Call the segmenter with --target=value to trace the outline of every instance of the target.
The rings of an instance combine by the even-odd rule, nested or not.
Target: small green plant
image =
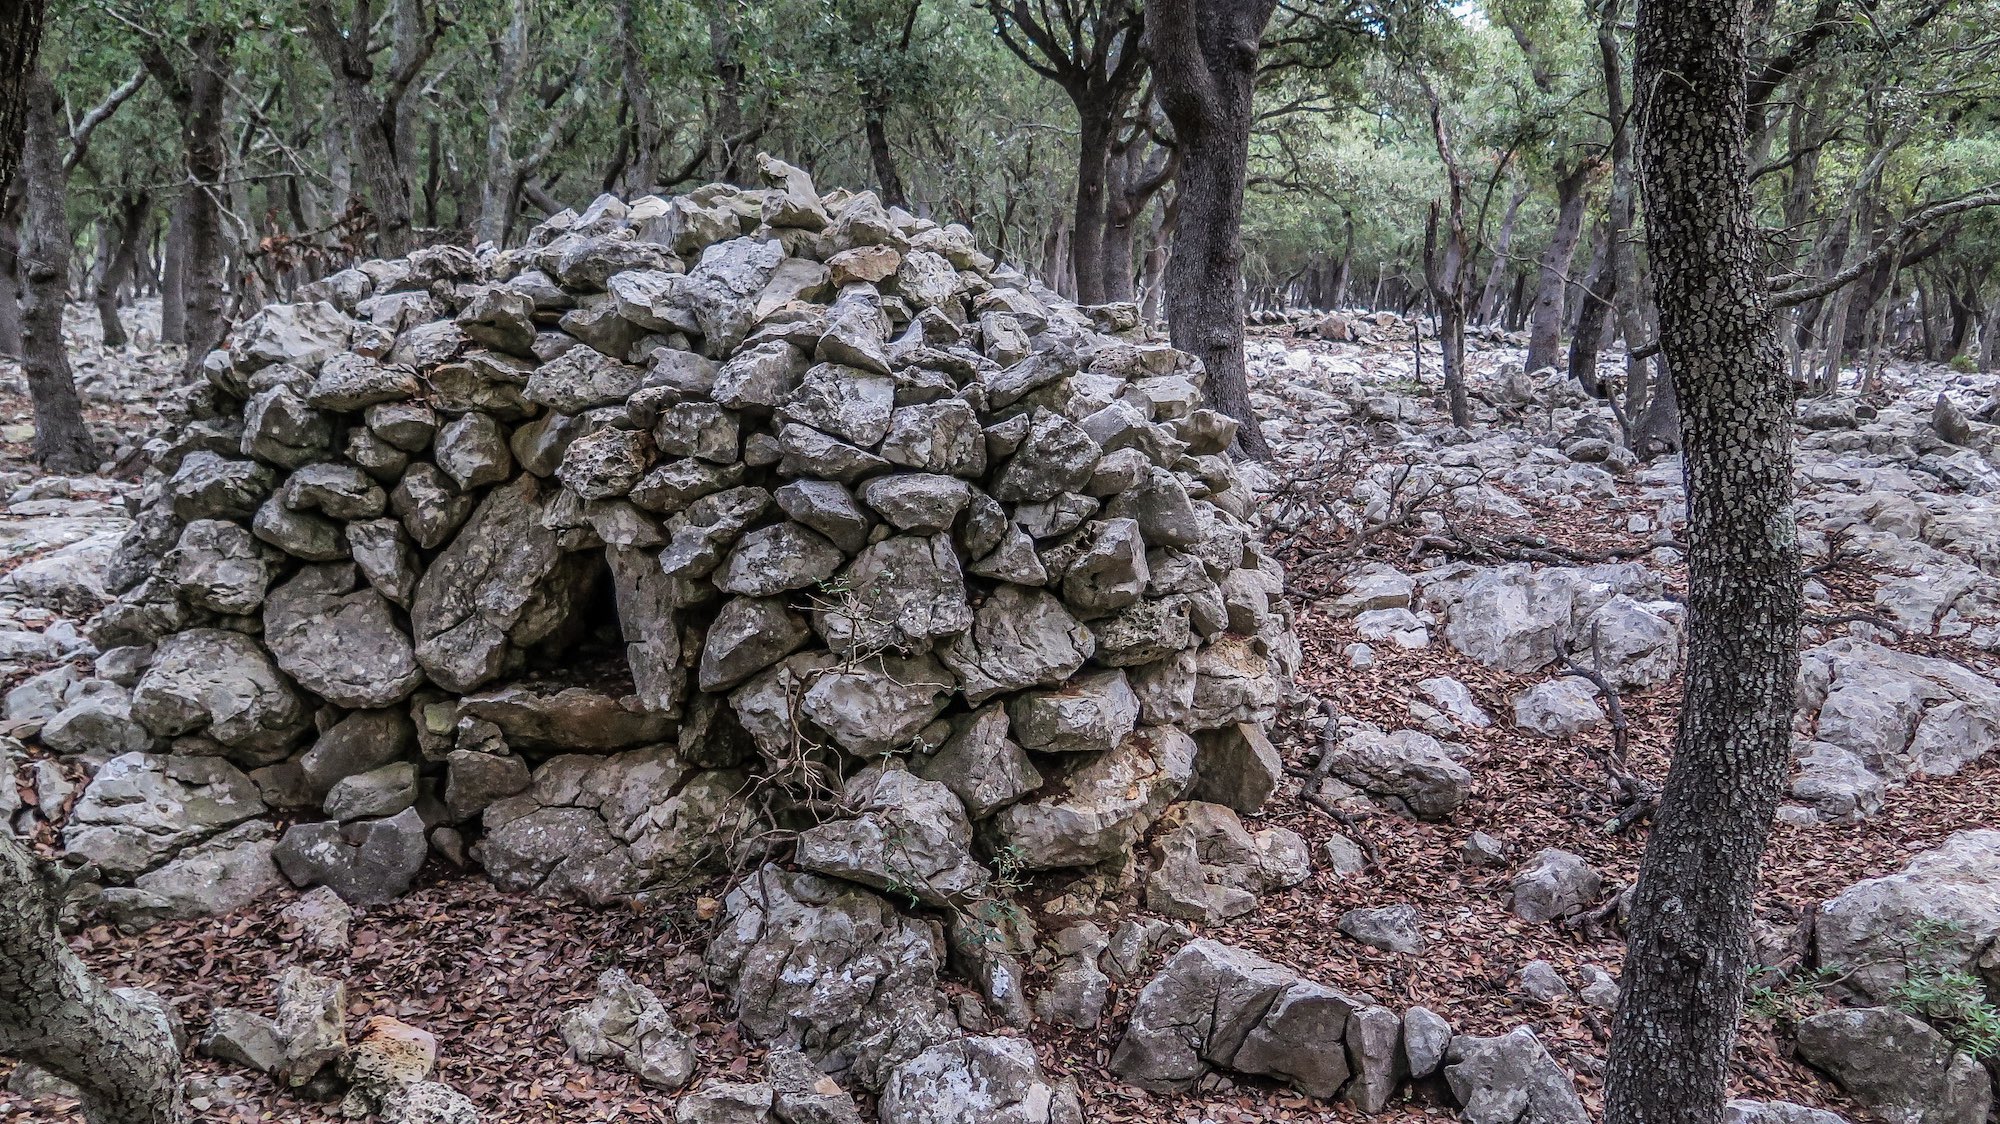
[[[1929,1023],[1964,1052],[1976,1060],[1983,1061],[2000,1053],[2000,1011],[1988,999],[1984,982],[1969,972],[1955,969],[1921,971],[1897,986],[1891,994],[1892,1003],[1904,1012]]]
[[[1960,373],[1975,373],[1978,369],[1978,362],[1971,354],[1960,354],[1952,358],[1948,364],[1951,369]]]
[[[1767,1019],[1787,1033],[1802,1020],[1828,1006],[1823,991],[1842,976],[1837,969],[1822,967],[1807,975],[1785,975],[1774,969],[1760,969],[1752,975],[1745,1003],[1746,1009],[1754,1015]],[[1759,977],[1776,977],[1767,983],[1758,983]]]

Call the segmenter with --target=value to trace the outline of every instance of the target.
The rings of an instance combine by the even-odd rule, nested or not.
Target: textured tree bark
[[[1241,227],[1253,93],[1261,35],[1277,0],[1148,0],[1147,37],[1160,103],[1172,122],[1181,152],[1176,201],[1176,234],[1164,281],[1170,334],[1174,346],[1200,358],[1206,366],[1209,404],[1239,421],[1238,444],[1244,453],[1262,460],[1271,455],[1249,400],[1245,359]]]
[[[1688,513],[1687,667],[1676,747],[1633,896],[1621,997],[1607,1063],[1607,1124],[1715,1124],[1721,1116],[1743,992],[1758,869],[1787,774],[1800,616],[1799,571],[1791,476],[1791,402],[1764,275],[1760,232],[1752,213],[1746,156],[1746,30],[1739,0],[1639,0],[1635,75],[1640,114],[1639,164],[1664,352],[1680,410]]]
[[[161,242],[159,293],[162,305],[161,318],[161,342],[185,346],[186,342],[186,257],[188,217],[192,207],[191,195],[185,191],[171,203]]]
[[[630,115],[628,126],[631,151],[625,179],[629,195],[643,194],[651,190],[654,181],[659,143],[659,131],[654,119],[644,60],[640,50],[640,30],[634,11],[633,0],[616,0],[615,11],[619,33],[621,80]]]
[[[1105,190],[1105,216],[1100,257],[1104,302],[1132,301],[1136,297],[1134,258],[1138,222],[1152,200],[1178,170],[1174,151],[1154,145],[1148,155],[1148,137],[1136,128],[1133,137],[1115,145],[1106,165]]]
[[[1077,112],[1079,128],[1074,195],[1069,224],[1070,274],[1075,281],[1074,298],[1084,305],[1107,301],[1103,247],[1107,217],[1106,176],[1118,130],[1140,82],[1142,54],[1137,45],[1144,31],[1144,10],[1136,0],[1068,0],[1057,6],[1025,0],[985,0],[1001,42],[1035,72],[1062,87]]]
[[[34,1062],[80,1088],[84,1112],[92,1124],[177,1124],[188,1119],[180,1083],[180,1057],[164,1003],[146,992],[109,988],[93,977],[68,947],[57,925],[58,893],[42,866],[8,833],[0,831],[0,1053]]]
[[[1475,316],[1479,323],[1493,323],[1498,319],[1501,294],[1501,283],[1512,262],[1510,256],[1519,210],[1531,193],[1525,182],[1511,195],[1495,238],[1494,257],[1482,287]]]
[[[377,247],[382,257],[397,257],[409,252],[413,232],[410,189],[399,162],[395,137],[400,98],[392,99],[385,105],[370,88],[376,73],[366,43],[373,25],[371,0],[357,0],[350,28],[344,33],[330,0],[315,0],[305,9],[307,36],[331,74],[334,101],[342,115],[367,200],[375,218]],[[420,66],[429,48],[398,41],[397,50],[401,67]]]
[[[886,105],[879,99],[871,98],[864,107],[865,133],[872,166],[881,187],[883,203],[891,206],[908,207],[908,201],[888,138],[886,128]]]
[[[26,208],[21,256],[25,298],[22,313],[23,366],[35,417],[34,459],[44,468],[58,473],[86,473],[94,470],[100,460],[84,420],[62,333],[62,317],[68,294],[72,239],[66,211],[67,197],[56,115],[58,94],[46,75],[37,70],[27,81],[28,104],[20,173],[25,188]]]
[[[47,0],[0,0],[0,199],[4,199],[12,189],[20,167],[23,135],[27,117],[26,81],[35,70]]]
[[[18,225],[19,197],[15,195],[7,200],[4,217],[0,217],[0,355],[18,359],[22,353],[21,322],[21,299],[19,265],[21,244]]]
[[[178,231],[170,230],[164,294],[163,336],[171,341],[176,325],[188,350],[184,373],[193,378],[207,352],[219,342],[225,329],[227,304],[226,243],[219,196],[226,177],[228,150],[224,130],[223,102],[227,89],[226,56],[234,40],[230,29],[220,26],[201,26],[186,37],[184,69],[157,44],[147,44],[142,51],[143,61],[174,105],[182,121],[182,144],[186,178],[184,193],[174,215]]]
[[[119,294],[127,280],[133,276],[145,221],[152,205],[149,192],[139,190],[121,197],[117,206],[117,223],[105,223],[102,236],[111,249],[99,276],[94,298],[106,347],[123,347],[128,340],[119,316]]]
[[[1580,164],[1561,172],[1556,182],[1557,215],[1550,239],[1539,261],[1534,299],[1529,321],[1530,339],[1525,363],[1530,372],[1555,365],[1560,349],[1570,269],[1581,234],[1587,196],[1588,166]]]
[[[1614,224],[1608,216],[1599,223],[1589,269],[1580,290],[1576,321],[1571,334],[1567,370],[1585,391],[1595,397],[1604,397],[1606,392],[1596,370],[1598,357],[1611,307],[1616,296],[1617,244],[1620,234],[1614,231]]]

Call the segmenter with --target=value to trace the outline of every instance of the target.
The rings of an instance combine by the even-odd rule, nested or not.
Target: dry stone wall
[[[1276,566],[1249,532],[1250,493],[1227,454],[1235,422],[1205,407],[1200,365],[1147,335],[1130,305],[1080,310],[978,252],[968,231],[884,208],[871,193],[821,195],[802,171],[766,158],[761,190],[712,185],[673,199],[603,200],[540,226],[517,251],[436,247],[338,272],[241,323],[149,447],[156,475],[113,576],[121,596],[99,617],[96,640],[133,671],[129,709],[104,716],[128,799],[85,797],[69,845],[97,855],[128,918],[196,912],[204,903],[141,888],[197,845],[235,848],[204,863],[332,887],[358,903],[403,893],[429,853],[480,864],[501,885],[598,901],[669,891],[774,824],[801,833],[789,858],[806,871],[941,907],[993,897],[993,873],[1126,864],[1149,826],[1189,793],[1253,812],[1281,768],[1261,734],[1297,661]],[[235,827],[279,808],[304,821],[282,833]],[[187,809],[150,825],[121,814],[135,802]]]

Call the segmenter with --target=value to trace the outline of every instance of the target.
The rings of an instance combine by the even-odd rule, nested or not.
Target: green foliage
[[[1984,981],[1961,969],[1919,973],[1900,984],[1892,994],[1892,1001],[1898,1008],[1929,1023],[1975,1060],[1984,1061],[2000,1053],[2000,1012],[1988,998]]]

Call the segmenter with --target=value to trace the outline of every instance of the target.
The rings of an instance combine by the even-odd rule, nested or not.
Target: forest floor
[[[1515,860],[1552,846],[1582,854],[1612,881],[1630,884],[1643,849],[1644,831],[1605,833],[1611,807],[1599,735],[1558,743],[1515,729],[1510,699],[1547,675],[1494,672],[1437,640],[1416,651],[1377,641],[1374,666],[1352,669],[1344,652],[1360,635],[1323,605],[1334,583],[1316,570],[1287,592],[1304,652],[1299,700],[1273,735],[1296,772],[1309,773],[1320,749],[1303,720],[1324,697],[1347,718],[1409,728],[1419,680],[1448,675],[1468,686],[1493,725],[1463,731],[1474,796],[1445,824],[1422,823],[1381,811],[1347,828],[1301,800],[1295,776],[1248,827],[1281,825],[1304,835],[1315,853],[1337,831],[1366,841],[1379,862],[1359,875],[1318,869],[1305,884],[1266,896],[1257,910],[1200,934],[1253,948],[1315,980],[1401,1008],[1420,1003],[1443,1015],[1457,1032],[1491,1034],[1528,1024],[1571,1071],[1594,1114],[1609,1014],[1572,999],[1548,1006],[1527,998],[1512,977],[1530,960],[1550,960],[1572,981],[1583,964],[1617,973],[1624,948],[1614,929],[1583,931],[1519,920],[1505,901],[1512,865],[1473,868],[1460,861],[1460,844],[1475,829],[1505,840]],[[340,955],[310,951],[278,915],[295,895],[282,893],[232,915],[163,924],[136,936],[86,927],[73,940],[85,960],[118,984],[153,988],[197,1028],[217,1004],[271,1012],[271,983],[283,966],[303,961],[346,979],[351,1025],[372,1014],[391,1014],[438,1036],[439,1079],[469,1095],[488,1122],[671,1120],[673,1101],[621,1071],[569,1059],[557,1029],[563,1012],[593,995],[599,971],[619,966],[666,998],[684,1027],[696,1028],[704,1074],[760,1074],[757,1049],[735,1036],[722,997],[700,982],[697,956],[714,911],[713,885],[666,906],[597,908],[509,895],[433,861],[412,894],[393,904],[357,910],[352,950]],[[1950,778],[1918,780],[1892,791],[1882,812],[1857,824],[1779,824],[1765,868],[1759,917],[1781,932],[1854,881],[1890,872],[1957,829],[2000,824],[2000,760],[1987,759]],[[1212,1075],[1187,1097],[1160,1097],[1120,1084],[1106,1065],[1141,979],[1121,987],[1099,1032],[1032,1033],[1051,1072],[1078,1080],[1090,1122],[1349,1121],[1359,1114],[1262,1082]],[[1260,391],[1299,378],[1298,351],[1331,360],[1363,381],[1415,392],[1409,339],[1388,332],[1376,343],[1331,343],[1260,329],[1252,346]],[[1734,1076],[1738,1095],[1785,1099],[1854,1113],[1834,1087],[1794,1060],[1766,1012],[1752,1010]],[[1627,529],[1632,507],[1614,503],[1557,504],[1521,495],[1532,516],[1520,528],[1585,552],[1623,543],[1643,555],[1653,538]],[[225,1080],[199,1120],[336,1120],[338,1103],[310,1103],[223,1063],[191,1057],[194,1071]],[[125,369],[107,384],[129,390],[90,396],[95,419],[142,430],[171,357],[107,353],[79,339],[89,369]],[[1663,775],[1677,715],[1679,681],[1623,696],[1633,771],[1656,784]],[[1340,934],[1335,922],[1348,909],[1407,902],[1420,907],[1429,949],[1413,956],[1376,951]],[[19,431],[0,428],[0,478],[10,492],[32,477]],[[72,1121],[64,1106],[0,1093],[0,1121]],[[1874,579],[1860,572],[1825,579],[1838,604],[1869,612]],[[1519,359],[1518,348],[1502,340],[1479,346],[1471,358],[1476,378]],[[0,370],[0,418],[27,417],[17,379]],[[1388,1119],[1452,1114],[1422,1088]],[[1129,902],[1106,906],[1100,925],[1141,911]],[[1444,426],[1431,397],[1417,426]],[[1400,565],[1402,545],[1390,539],[1377,552]],[[1684,580],[1673,566],[1657,566],[1672,590]],[[1962,658],[1986,671],[1992,660],[1969,649]],[[7,569],[33,556],[0,557]]]

